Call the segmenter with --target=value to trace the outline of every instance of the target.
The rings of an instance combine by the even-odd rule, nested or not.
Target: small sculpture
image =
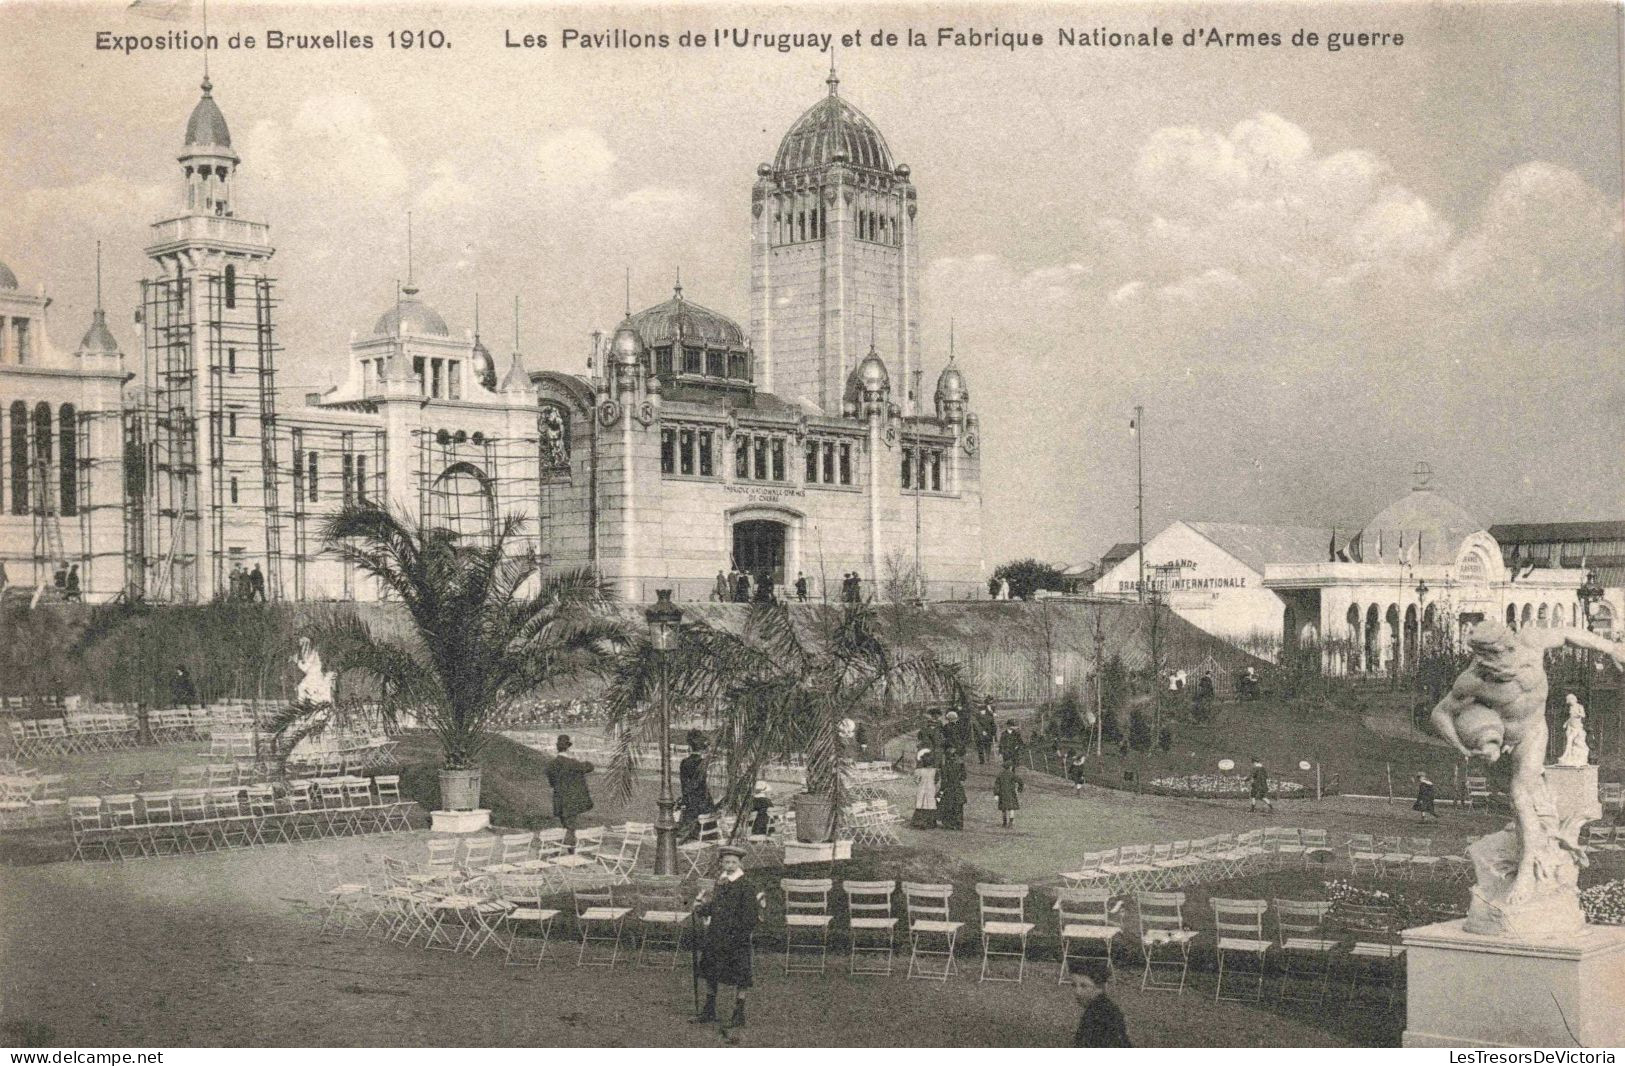
[[[296,702],[316,705],[331,704],[333,700],[333,684],[337,673],[323,671],[321,658],[308,637],[301,637],[299,653],[292,661],[304,674],[296,689]]]
[[[1589,764],[1589,751],[1584,722],[1586,715],[1585,709],[1573,693],[1567,693],[1565,699],[1568,709],[1568,716],[1565,723],[1565,747],[1558,760],[1558,765],[1582,767]]]
[[[1479,878],[1464,927],[1467,932],[1494,935],[1536,937],[1573,933],[1585,923],[1578,901],[1578,869],[1587,859],[1577,840],[1585,815],[1562,815],[1557,810],[1545,783],[1544,766],[1547,744],[1545,651],[1566,644],[1602,652],[1625,667],[1625,648],[1580,629],[1525,629],[1515,632],[1495,621],[1475,625],[1467,639],[1474,658],[1431,714],[1435,729],[1465,757],[1481,756],[1491,763],[1510,751],[1515,761],[1508,795],[1516,819],[1503,830],[1480,839],[1468,848]]]

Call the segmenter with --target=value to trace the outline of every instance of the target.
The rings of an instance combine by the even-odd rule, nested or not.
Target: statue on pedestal
[[[1586,715],[1585,709],[1572,692],[1565,695],[1568,714],[1565,725],[1565,747],[1558,760],[1558,766],[1585,766],[1589,764],[1589,751],[1584,722]]]
[[[299,652],[293,659],[294,665],[304,673],[296,689],[296,702],[316,705],[331,704],[333,700],[333,685],[336,673],[324,671],[321,657],[308,637],[301,637]]]
[[[1473,660],[1431,714],[1435,729],[1465,757],[1481,756],[1492,764],[1510,752],[1514,761],[1509,796],[1515,820],[1502,830],[1478,840],[1467,849],[1478,875],[1465,928],[1469,933],[1535,938],[1576,932],[1585,922],[1578,900],[1578,870],[1587,860],[1577,841],[1585,816],[1559,813],[1547,788],[1544,771],[1548,732],[1544,713],[1549,686],[1544,667],[1545,651],[1566,644],[1602,652],[1625,667],[1625,647],[1575,628],[1511,630],[1496,621],[1477,624],[1467,637]]]

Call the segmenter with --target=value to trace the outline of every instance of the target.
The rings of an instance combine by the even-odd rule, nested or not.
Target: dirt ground
[[[0,867],[0,1043],[16,1043],[27,1033],[60,1045],[317,1046],[708,1046],[720,1042],[714,1027],[687,1025],[692,995],[686,961],[674,971],[577,969],[572,944],[556,940],[540,969],[505,969],[489,952],[476,959],[390,944],[360,936],[324,941],[294,907],[387,854],[421,858],[427,833],[414,832],[196,856]],[[783,977],[776,953],[762,952],[744,1045],[1049,1046],[1068,1044],[1078,1013],[1052,962],[1035,964],[1024,984],[978,984],[974,969],[946,983],[844,974],[845,957],[833,956],[829,975]],[[906,844],[938,849],[1004,880],[1049,883],[1088,849],[1281,824],[1363,832],[1420,834],[1407,807],[1344,800],[1280,805],[1274,818],[1247,814],[1246,804],[1139,797],[1029,776],[1018,828],[1000,830],[987,773],[973,765],[965,832],[905,832]],[[1137,1043],[1160,1046],[1332,1046],[1354,1040],[1396,1042],[1403,1014],[1378,1021],[1339,1018],[1344,1012],[1214,1005],[1206,977],[1182,997],[1138,991],[1138,973],[1123,972],[1112,988]],[[1444,824],[1425,833],[1454,849],[1496,824],[1490,816],[1446,811]],[[911,806],[911,785],[899,780],[893,790],[903,810]]]

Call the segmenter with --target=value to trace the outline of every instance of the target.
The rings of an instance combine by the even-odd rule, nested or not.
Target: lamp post
[[[1592,631],[1592,604],[1604,596],[1605,590],[1599,585],[1594,570],[1588,570],[1584,584],[1577,591],[1577,596],[1581,602],[1584,617],[1585,627],[1588,632]]]
[[[1418,626],[1418,638],[1417,653],[1419,660],[1423,654],[1423,647],[1428,641],[1428,629],[1425,622],[1425,599],[1430,590],[1426,583],[1424,578],[1419,578],[1415,590],[1417,596]]]
[[[672,791],[670,745],[670,711],[667,678],[669,654],[678,642],[683,611],[671,601],[672,589],[659,589],[657,593],[657,602],[644,613],[649,629],[650,644],[657,658],[660,711],[660,762],[661,784],[657,803],[655,873],[672,874],[676,871],[675,801]]]

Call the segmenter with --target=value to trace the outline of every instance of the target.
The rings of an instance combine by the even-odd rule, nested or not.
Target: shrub
[[[1130,712],[1128,744],[1133,750],[1145,752],[1151,750],[1153,739],[1149,721],[1141,710],[1137,709]]]

